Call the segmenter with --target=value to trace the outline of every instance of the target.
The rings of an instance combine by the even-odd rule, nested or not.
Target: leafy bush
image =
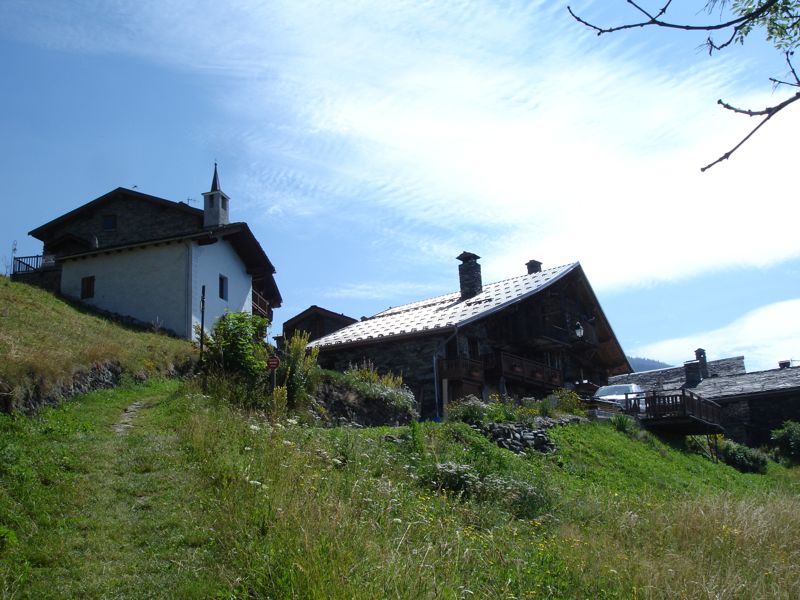
[[[379,384],[389,388],[399,389],[403,387],[403,377],[390,372],[380,374],[372,361],[365,359],[361,363],[356,365],[350,364],[345,372],[346,375],[353,380],[373,384]]]
[[[734,442],[729,440],[725,440],[718,446],[718,457],[725,463],[744,473],[765,473],[767,469],[768,459],[767,455],[760,451]]]
[[[491,422],[513,422],[517,421],[517,407],[512,399],[508,397],[498,396],[494,395],[489,399],[493,400],[487,406],[487,419]]]
[[[311,398],[315,393],[322,376],[322,372],[317,362],[319,350],[317,346],[307,351],[307,346],[309,342],[309,333],[300,330],[287,340],[283,355],[283,360],[276,375],[277,379],[285,386],[287,393],[287,405],[290,410],[296,410],[309,405]]]
[[[800,423],[793,421],[786,421],[781,428],[773,430],[771,436],[771,440],[777,451],[778,456],[795,463],[800,462]]]
[[[488,422],[488,413],[489,405],[483,402],[474,395],[468,395],[448,404],[448,420],[462,422],[474,425],[482,425]]]
[[[556,410],[560,412],[574,414],[583,414],[581,397],[573,391],[561,388],[546,397],[544,401],[549,401],[550,405]]]
[[[440,490],[450,491],[455,492],[465,497],[471,497],[480,495],[481,480],[476,470],[470,465],[457,463],[448,461],[443,463],[437,463],[432,467],[432,471],[428,476],[429,483],[434,487]]]
[[[215,322],[211,335],[200,332],[203,337],[206,350],[204,361],[207,370],[241,374],[254,379],[266,369],[267,347],[263,340],[268,321],[261,317],[245,312],[227,312]]]

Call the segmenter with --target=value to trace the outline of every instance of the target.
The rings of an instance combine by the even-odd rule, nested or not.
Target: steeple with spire
[[[214,171],[210,191],[203,193],[204,201],[204,228],[217,227],[229,224],[229,198],[220,188],[217,164],[215,161],[214,166]]]

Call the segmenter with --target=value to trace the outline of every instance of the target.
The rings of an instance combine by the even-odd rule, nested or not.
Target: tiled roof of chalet
[[[683,366],[678,366],[613,376],[609,378],[609,384],[622,384],[635,383],[648,390],[677,388],[683,385],[685,381],[685,370]],[[733,357],[709,361],[707,363],[710,377],[713,378],[745,374],[744,356]]]
[[[795,389],[800,390],[800,368],[794,367],[792,368],[774,369],[724,377],[716,377],[705,379],[696,386],[692,390],[704,398],[717,401],[723,401],[736,396],[785,391]]]
[[[483,285],[481,293],[461,301],[460,291],[388,309],[362,321],[355,323],[310,343],[309,346],[327,347],[342,344],[362,344],[393,337],[425,334],[438,330],[466,324],[536,294],[567,274],[580,267],[580,263],[574,263]]]

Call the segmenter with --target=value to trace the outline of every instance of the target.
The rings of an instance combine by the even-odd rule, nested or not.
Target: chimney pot
[[[706,352],[703,348],[698,348],[695,352],[696,359],[699,363],[700,375],[703,380],[709,378],[709,374],[707,362]]]
[[[482,291],[482,285],[481,266],[477,261],[480,257],[470,252],[464,251],[456,258],[463,262],[459,266],[459,274],[461,298],[463,300],[473,297]]]
[[[532,274],[536,273],[541,272],[542,262],[535,260],[529,260],[526,264],[528,274]]]

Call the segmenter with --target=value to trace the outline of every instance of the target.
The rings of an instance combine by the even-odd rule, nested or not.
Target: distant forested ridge
[[[637,357],[633,357],[627,356],[628,360],[634,372],[645,371],[670,367],[674,365],[672,365],[659,361],[647,358]]]

